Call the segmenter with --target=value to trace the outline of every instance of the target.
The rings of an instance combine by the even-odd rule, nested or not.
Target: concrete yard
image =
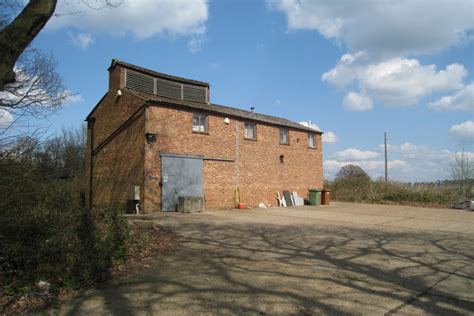
[[[368,314],[374,315],[391,314],[409,315],[428,314],[474,314],[474,213],[456,210],[344,203],[334,203],[330,206],[277,209],[215,210],[196,214],[162,213],[154,215],[154,221],[176,232],[181,238],[180,250],[147,261],[147,265],[126,277],[118,278],[105,287],[89,290],[46,314],[113,314],[146,315],[246,314],[269,315]]]

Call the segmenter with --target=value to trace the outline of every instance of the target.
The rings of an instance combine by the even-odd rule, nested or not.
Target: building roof
[[[273,116],[253,112],[226,106],[213,103],[209,104],[176,99],[147,93],[127,88],[121,88],[151,104],[160,104],[172,107],[180,106],[180,107],[198,110],[222,115],[223,116],[229,116],[247,120],[275,125],[294,129],[323,134],[321,131],[314,129],[290,120]],[[190,84],[199,85],[205,87],[209,87],[209,83],[165,74],[144,68],[115,59],[113,59],[109,69],[119,65],[129,69],[134,70],[154,76]],[[108,93],[106,93],[89,114],[86,119],[90,118],[96,109]]]
[[[189,84],[201,86],[205,87],[209,87],[211,85],[207,82],[206,82],[174,76],[158,72],[148,69],[141,67],[116,59],[112,59],[112,62],[109,68],[109,70],[117,65],[119,65],[129,69],[144,73],[152,76],[171,80]]]
[[[268,115],[253,112],[235,108],[212,103],[208,104],[187,101],[164,97],[160,96],[137,91],[126,88],[123,89],[141,98],[146,102],[153,104],[161,104],[174,107],[178,106],[217,114],[245,119],[253,121],[286,127],[294,129],[322,134],[324,134],[320,131],[286,119]]]

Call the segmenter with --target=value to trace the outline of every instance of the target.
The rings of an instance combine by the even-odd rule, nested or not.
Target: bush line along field
[[[331,194],[333,200],[351,202],[382,203],[390,203],[447,207],[452,203],[468,199],[473,197],[474,179],[457,180],[429,183],[419,183],[413,184],[390,181],[386,183],[382,180],[373,181],[359,166],[347,165],[337,174],[334,181],[326,181],[325,187],[332,190]]]

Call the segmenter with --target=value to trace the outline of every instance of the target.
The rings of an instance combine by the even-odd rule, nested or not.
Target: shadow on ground
[[[168,224],[184,238],[183,248],[175,253],[157,258],[149,267],[129,277],[115,280],[104,288],[92,290],[50,312],[71,315],[90,313],[113,314],[191,314],[195,313],[234,314],[279,314],[306,315],[323,313],[338,314],[396,314],[431,313],[456,315],[474,312],[474,263],[474,236],[469,234],[402,231],[348,227],[341,225],[286,225],[243,223],[224,224],[205,220],[198,216],[191,217]]]

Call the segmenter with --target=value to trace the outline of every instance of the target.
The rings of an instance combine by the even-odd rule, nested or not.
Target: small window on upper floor
[[[244,138],[247,139],[256,140],[256,125],[255,123],[247,122],[244,125]]]
[[[204,114],[200,114],[194,113],[196,114],[193,114],[192,130],[193,132],[202,133],[207,133],[208,131],[208,116]]]
[[[280,128],[279,131],[279,143],[281,144],[288,145],[289,143],[289,130],[285,128]]]
[[[313,133],[308,133],[308,147],[311,148],[316,148],[316,141],[315,134]]]

